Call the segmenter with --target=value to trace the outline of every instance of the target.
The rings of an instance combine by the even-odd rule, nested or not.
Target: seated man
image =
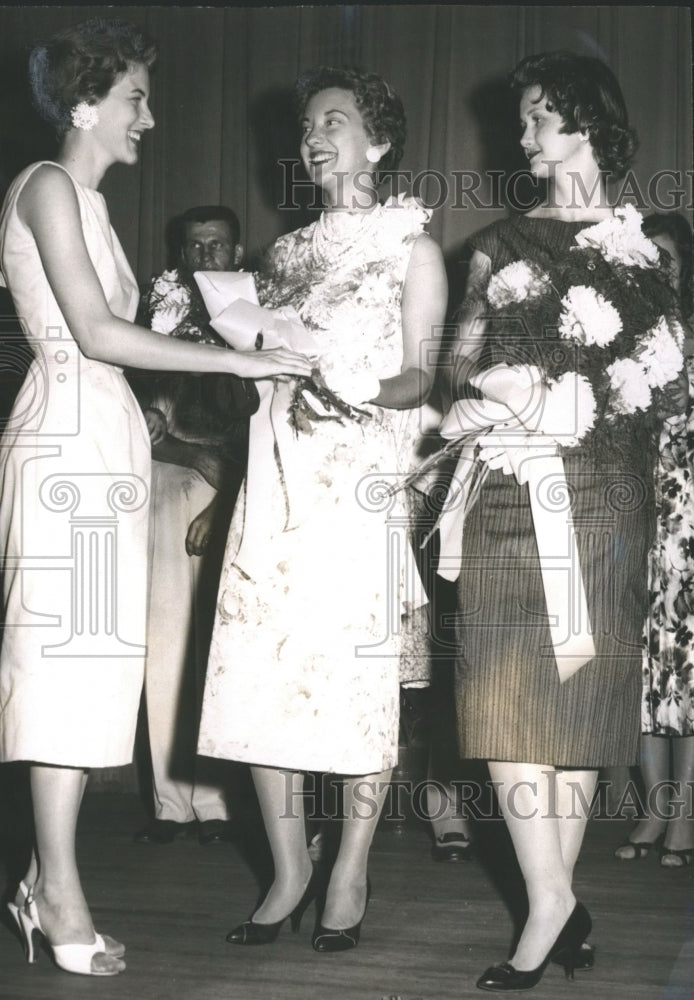
[[[150,528],[150,589],[145,689],[152,767],[154,819],[134,836],[139,843],[169,843],[196,823],[200,844],[216,843],[229,837],[230,824],[225,792],[230,770],[228,763],[196,756],[199,715],[220,570],[231,508],[245,471],[247,417],[258,405],[255,383],[225,375],[155,374],[132,382],[143,408],[152,443],[152,486]],[[193,277],[194,270],[236,270],[242,257],[237,216],[225,206],[209,206],[187,210],[170,228],[178,266],[153,279],[142,301],[142,322],[162,334],[224,345],[208,324],[209,318]]]

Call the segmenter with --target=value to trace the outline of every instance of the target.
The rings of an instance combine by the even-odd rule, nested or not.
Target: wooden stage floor
[[[37,966],[26,966],[18,940],[4,923],[0,928],[0,997],[4,1000],[70,1000],[97,997],[101,1000],[461,1000],[482,997],[474,982],[486,966],[507,956],[514,925],[506,898],[516,896],[517,872],[504,853],[503,831],[497,821],[477,825],[481,857],[465,864],[436,864],[430,859],[427,828],[414,824],[377,831],[370,864],[373,893],[358,949],[342,955],[317,955],[310,947],[313,913],[310,909],[298,936],[285,925],[276,944],[246,949],[226,944],[225,933],[251,911],[260,887],[248,863],[248,851],[262,843],[262,833],[254,826],[245,842],[202,847],[192,838],[157,847],[133,844],[132,833],[145,819],[140,799],[130,794],[91,793],[86,796],[79,831],[79,853],[85,887],[99,928],[126,942],[128,969],[116,978],[93,979],[59,972],[43,952]],[[694,996],[694,867],[676,871],[662,870],[653,855],[638,863],[617,863],[611,853],[630,827],[627,820],[592,820],[576,878],[576,892],[592,912],[598,966],[568,982],[560,968],[551,966],[532,994],[540,1000],[691,1000]],[[12,842],[4,835],[5,870],[11,869]]]

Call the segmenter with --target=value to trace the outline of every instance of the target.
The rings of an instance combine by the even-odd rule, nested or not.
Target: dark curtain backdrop
[[[402,168],[414,173],[433,169],[444,176],[447,192],[432,176],[422,192],[428,202],[445,199],[430,227],[451,261],[455,261],[467,236],[505,213],[503,204],[484,209],[455,194],[452,172],[464,170],[483,174],[476,195],[488,204],[492,185],[489,171],[511,171],[519,166],[515,107],[510,107],[504,83],[506,73],[526,54],[559,47],[604,58],[617,74],[642,143],[634,172],[646,197],[650,177],[664,169],[679,171],[679,179],[662,185],[662,194],[682,185],[690,207],[692,154],[690,17],[688,9],[664,6],[342,6],[322,7],[0,7],[0,195],[15,172],[33,159],[53,155],[52,135],[38,124],[29,104],[25,67],[28,47],[55,30],[94,14],[126,17],[144,26],[159,42],[160,55],[154,76],[151,105],[158,125],[144,140],[139,168],[113,167],[103,185],[114,225],[141,282],[166,263],[164,233],[167,219],[193,204],[226,202],[240,215],[244,242],[252,252],[305,220],[305,212],[280,207],[288,193],[277,159],[296,157],[297,135],[289,104],[289,86],[301,71],[320,64],[355,65],[384,75],[402,96],[408,117],[409,136]]]

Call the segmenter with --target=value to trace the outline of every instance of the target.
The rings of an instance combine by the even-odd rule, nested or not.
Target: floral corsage
[[[203,301],[197,290],[181,280],[178,269],[166,270],[153,280],[146,295],[145,308],[150,318],[150,326],[153,331],[182,339],[218,345],[224,342],[209,328],[209,318]]]

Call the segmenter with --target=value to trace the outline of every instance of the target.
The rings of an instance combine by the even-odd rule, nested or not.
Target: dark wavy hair
[[[92,104],[106,96],[119,76],[137,63],[151,68],[156,58],[156,44],[137,27],[129,22],[115,19],[92,18],[55,34],[45,44],[36,46],[29,56],[29,74],[34,106],[41,117],[62,137],[71,126],[70,110],[82,101]]]
[[[294,90],[295,109],[300,120],[303,116],[309,100],[315,95],[329,88],[337,88],[351,92],[361,115],[366,132],[376,144],[390,141],[390,148],[380,161],[378,173],[395,169],[402,158],[407,132],[406,118],[401,100],[392,88],[380,76],[351,68],[321,67],[301,75],[296,82]]]
[[[658,236],[665,236],[671,239],[679,256],[680,272],[678,293],[682,312],[685,318],[690,317],[694,308],[692,283],[694,250],[691,226],[685,217],[676,211],[662,213],[655,212],[645,217],[642,223],[642,230],[645,235],[656,242]]]
[[[570,134],[579,131],[588,134],[599,168],[619,178],[624,176],[638,145],[636,133],[629,125],[627,109],[619,83],[607,65],[598,59],[561,50],[529,56],[521,61],[511,75],[510,81],[514,92],[519,93],[529,87],[537,86],[541,88],[540,98],[544,97],[553,110],[558,112],[563,122],[563,131]]]

